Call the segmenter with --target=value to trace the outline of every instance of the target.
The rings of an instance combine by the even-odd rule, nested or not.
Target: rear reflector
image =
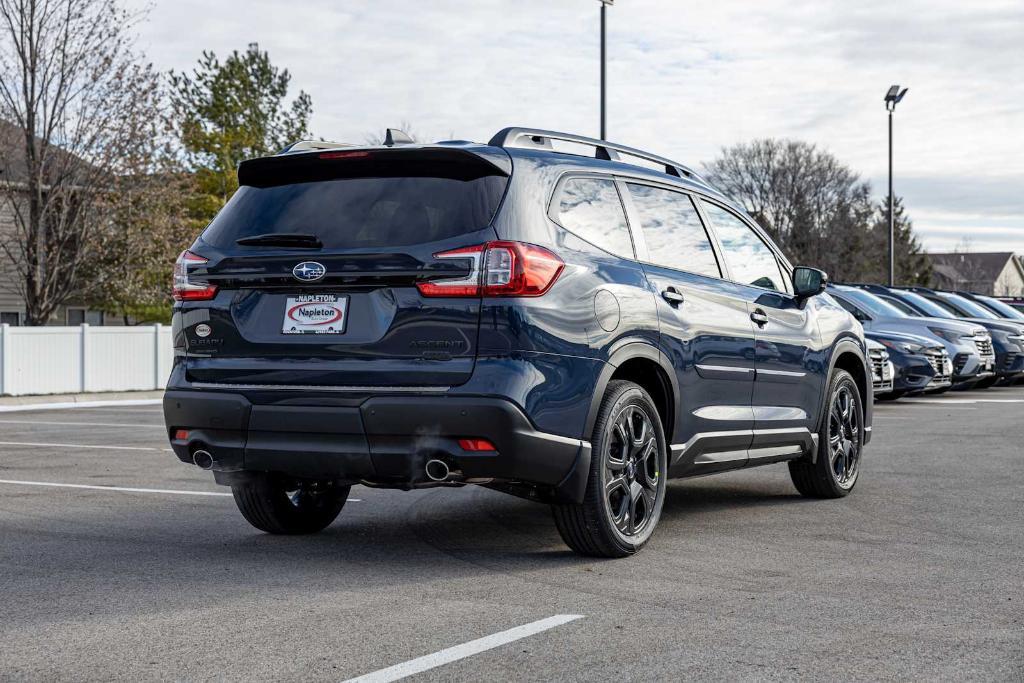
[[[496,452],[497,450],[495,446],[489,440],[477,438],[468,438],[464,439],[459,439],[458,441],[459,447],[468,452]]]
[[[189,430],[179,429],[174,432],[174,440],[179,440],[183,441],[189,439]]]
[[[190,278],[189,267],[207,264],[207,259],[186,250],[181,253],[174,266],[173,275],[173,299],[180,301],[209,300],[214,298],[218,290],[217,286],[204,282],[196,281]]]
[[[565,264],[557,255],[540,246],[520,242],[506,241],[495,241],[438,253],[433,256],[438,259],[467,259],[470,263],[470,272],[465,277],[436,280],[418,283],[417,287],[423,296],[434,297],[534,297],[543,295],[553,284],[563,269]]]

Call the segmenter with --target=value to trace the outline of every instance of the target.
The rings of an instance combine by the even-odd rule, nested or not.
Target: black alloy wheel
[[[614,526],[626,537],[637,536],[653,518],[662,475],[654,427],[650,417],[640,406],[630,405],[620,412],[614,423],[609,451],[604,468],[604,490]]]
[[[614,379],[609,384],[602,402],[591,441],[590,471],[583,503],[553,505],[553,512],[557,528],[566,544],[579,554],[595,557],[625,557],[638,552],[649,540],[659,520],[664,502],[667,476],[668,450],[660,415],[650,395],[636,383]]]
[[[837,498],[849,495],[859,478],[864,441],[864,409],[863,398],[853,377],[846,370],[836,369],[829,381],[829,392],[824,414],[817,437],[817,448],[813,460],[809,457],[789,462],[791,478],[798,491],[804,496],[816,498]]]
[[[831,468],[837,484],[844,489],[851,489],[857,477],[861,451],[861,414],[856,408],[856,389],[843,383],[832,396],[829,414],[829,445]]]

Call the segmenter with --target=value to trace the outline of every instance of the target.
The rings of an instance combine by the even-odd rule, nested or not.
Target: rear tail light
[[[475,438],[464,438],[458,440],[458,444],[464,451],[471,452],[496,452],[497,450],[494,444],[487,439]]]
[[[216,285],[190,279],[189,268],[208,263],[207,259],[192,253],[186,250],[181,253],[174,266],[173,281],[173,296],[175,300],[182,301],[211,300],[216,294],[218,289]]]
[[[526,243],[507,241],[496,241],[434,254],[436,259],[470,259],[470,273],[466,277],[421,282],[416,285],[422,295],[430,297],[534,297],[543,295],[554,283],[564,267],[564,263],[557,255],[542,247]]]

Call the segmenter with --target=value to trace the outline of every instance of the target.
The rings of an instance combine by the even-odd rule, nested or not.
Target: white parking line
[[[900,403],[907,404],[967,404],[990,403],[1024,403],[1024,399],[992,399],[988,398],[970,399],[948,398],[937,398],[933,399],[903,399]]]
[[[177,490],[132,487],[123,487],[103,485],[93,485],[15,480],[0,479],[0,484],[45,487],[49,487],[92,490],[137,493],[149,493],[198,496],[231,497],[232,493]],[[362,499],[349,498],[346,502],[362,502]]]
[[[95,485],[73,484],[0,479],[0,484],[78,489],[139,493],[152,493],[199,496],[231,496],[231,493],[176,490]]]
[[[92,408],[138,406],[155,406],[163,404],[161,399],[118,400],[100,401],[63,402],[10,405],[0,406],[0,413],[9,412],[17,412],[49,410],[58,410],[80,408]]]
[[[98,445],[80,444],[52,443],[28,442],[0,441],[0,445],[15,446],[40,447],[67,448],[106,450],[156,451],[170,451],[171,449],[151,447],[131,446]]]
[[[141,428],[148,428],[164,430],[167,428],[162,424],[132,424],[118,423],[84,422],[49,421],[33,420],[12,420],[0,419],[0,424],[25,425],[64,426],[83,426],[106,427]]]
[[[469,657],[542,632],[573,621],[583,618],[583,615],[556,615],[551,617],[520,626],[430,654],[399,664],[354,678],[348,680],[344,683],[388,683]]]

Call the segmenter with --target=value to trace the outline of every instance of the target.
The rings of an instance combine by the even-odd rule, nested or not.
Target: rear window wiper
[[[321,240],[316,235],[297,233],[269,233],[245,237],[236,240],[236,244],[244,246],[275,246],[301,248],[319,249],[323,247]]]

